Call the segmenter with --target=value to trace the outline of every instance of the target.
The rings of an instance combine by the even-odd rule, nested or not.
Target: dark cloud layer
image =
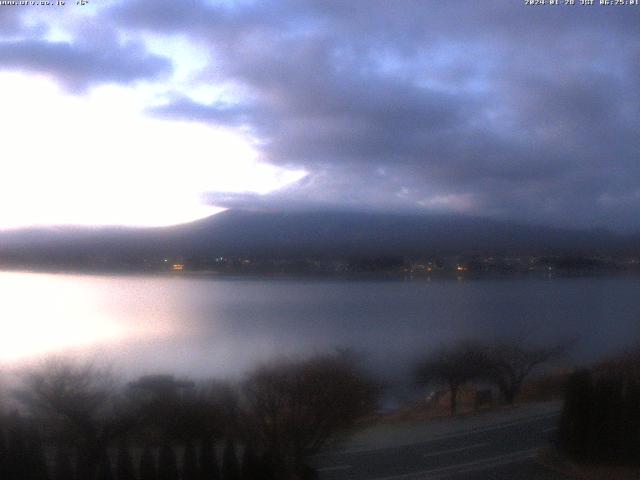
[[[101,11],[95,21],[131,36],[183,36],[194,49],[203,49],[211,55],[211,63],[198,74],[200,85],[232,84],[242,95],[209,103],[196,103],[185,90],[163,105],[149,109],[149,114],[239,128],[256,136],[265,162],[308,170],[309,175],[302,183],[270,196],[209,196],[217,204],[250,206],[323,205],[334,207],[453,211],[528,221],[576,226],[607,226],[622,229],[640,229],[640,136],[637,129],[640,116],[640,6],[526,6],[520,1],[335,0],[223,1],[130,0]],[[52,72],[65,81],[80,86],[102,81],[127,82],[140,78],[154,78],[170,68],[165,59],[148,54],[140,46],[114,46],[85,50],[69,43],[20,42],[0,44],[0,65]]]
[[[216,62],[202,77],[214,81],[235,82],[251,93],[238,104],[199,104],[181,97],[151,112],[162,115],[248,128],[264,142],[263,157],[271,163],[307,168],[313,180],[267,198],[212,196],[214,202],[243,205],[310,201],[337,205],[452,210],[532,221],[587,226],[640,227],[633,210],[640,207],[640,141],[638,136],[640,61],[640,8],[566,6],[526,7],[521,2],[325,1],[242,2],[218,4],[192,2],[191,8],[179,8],[174,2],[139,0],[112,10],[114,20],[127,27],[158,33],[184,33],[211,50]]]
[[[171,72],[171,64],[167,59],[146,53],[140,45],[120,45],[113,43],[104,43],[99,46],[89,48],[65,42],[49,42],[42,40],[15,40],[11,41],[0,41],[0,69],[17,69],[49,74],[61,81],[68,88],[81,91],[91,84],[104,83],[127,83],[137,80],[156,77]]]
[[[72,93],[81,94],[94,85],[106,83],[126,84],[140,80],[159,80],[167,78],[172,71],[173,66],[169,58],[148,52],[142,39],[123,39],[118,28],[99,14],[100,10],[93,14],[75,17],[80,11],[73,5],[60,6],[6,5],[0,7],[0,71],[10,71],[31,72],[50,76]],[[64,38],[64,40],[52,40],[55,38]]]

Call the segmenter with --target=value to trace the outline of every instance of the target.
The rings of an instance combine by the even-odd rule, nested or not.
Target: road
[[[538,449],[548,444],[557,424],[558,412],[551,412],[517,418],[465,430],[442,434],[437,437],[397,446],[384,446],[380,448],[350,449],[322,454],[315,457],[314,462],[319,470],[321,480],[406,480],[465,479],[518,480],[523,479],[566,480],[566,477],[542,467],[535,460]]]

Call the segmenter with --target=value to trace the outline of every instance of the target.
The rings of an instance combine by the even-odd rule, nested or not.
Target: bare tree
[[[303,465],[305,457],[316,452],[337,435],[350,429],[359,418],[371,412],[377,401],[377,387],[357,370],[353,363],[345,354],[318,355],[303,361],[282,361],[258,368],[250,374],[244,386],[244,392],[250,421],[248,427],[266,455],[280,463],[280,467],[290,471]]]
[[[134,420],[117,411],[117,392],[114,380],[108,369],[99,368],[90,363],[81,364],[59,359],[50,359],[37,368],[31,369],[23,375],[23,386],[14,392],[17,399],[28,409],[29,413],[61,441],[65,441],[77,447],[80,454],[80,468],[86,468],[85,474],[90,476],[98,463],[109,441],[131,428]]]
[[[98,419],[105,416],[114,396],[114,379],[107,370],[100,369],[91,364],[75,364],[69,361],[51,359],[44,363],[40,367],[28,370],[23,376],[23,386],[14,392],[15,397],[26,407],[34,417],[47,420],[50,425],[63,426],[74,429],[79,433],[89,435],[88,431],[95,429]]]
[[[140,426],[153,432],[152,436],[161,435],[164,441],[184,440],[182,434],[184,429],[188,430],[191,425],[184,425],[184,417],[187,410],[186,405],[192,402],[194,396],[195,382],[185,379],[176,379],[173,375],[161,374],[143,376],[133,382],[129,383],[126,391],[127,397],[140,420]]]
[[[226,382],[215,381],[199,384],[187,379],[177,379],[170,375],[148,375],[128,384],[127,395],[143,426],[156,431],[170,441],[199,441],[208,437],[221,437],[235,419],[235,411],[237,403],[237,395]]]
[[[563,340],[552,345],[544,346],[529,345],[524,339],[507,339],[486,348],[486,373],[487,379],[495,383],[507,404],[512,404],[520,391],[525,380],[536,367],[560,357],[566,353],[571,344],[569,340]]]
[[[416,370],[416,379],[418,384],[426,386],[432,384],[447,385],[450,395],[450,414],[455,415],[457,408],[457,398],[460,387],[466,383],[482,376],[486,371],[486,348],[476,342],[464,341],[451,347],[441,348],[428,355],[425,359],[418,363]]]

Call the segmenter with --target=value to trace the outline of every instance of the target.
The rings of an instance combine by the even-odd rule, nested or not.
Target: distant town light
[[[184,264],[173,264],[172,266],[172,270],[175,271],[183,271],[184,269]]]

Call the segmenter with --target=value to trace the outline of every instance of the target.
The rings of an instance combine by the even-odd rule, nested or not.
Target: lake
[[[640,277],[630,276],[559,278],[514,277],[507,279],[440,280],[407,282],[397,281],[299,280],[199,277],[177,275],[145,276],[76,275],[0,272],[1,326],[0,361],[7,365],[15,365],[51,354],[70,353],[106,360],[128,376],[163,371],[195,377],[235,377],[256,363],[276,356],[327,351],[337,347],[350,347],[360,353],[368,366],[385,378],[408,378],[411,362],[422,353],[456,339],[472,337],[491,338],[507,335],[529,335],[534,341],[548,341],[561,337],[578,337],[572,356],[576,360],[596,359],[640,340]]]

